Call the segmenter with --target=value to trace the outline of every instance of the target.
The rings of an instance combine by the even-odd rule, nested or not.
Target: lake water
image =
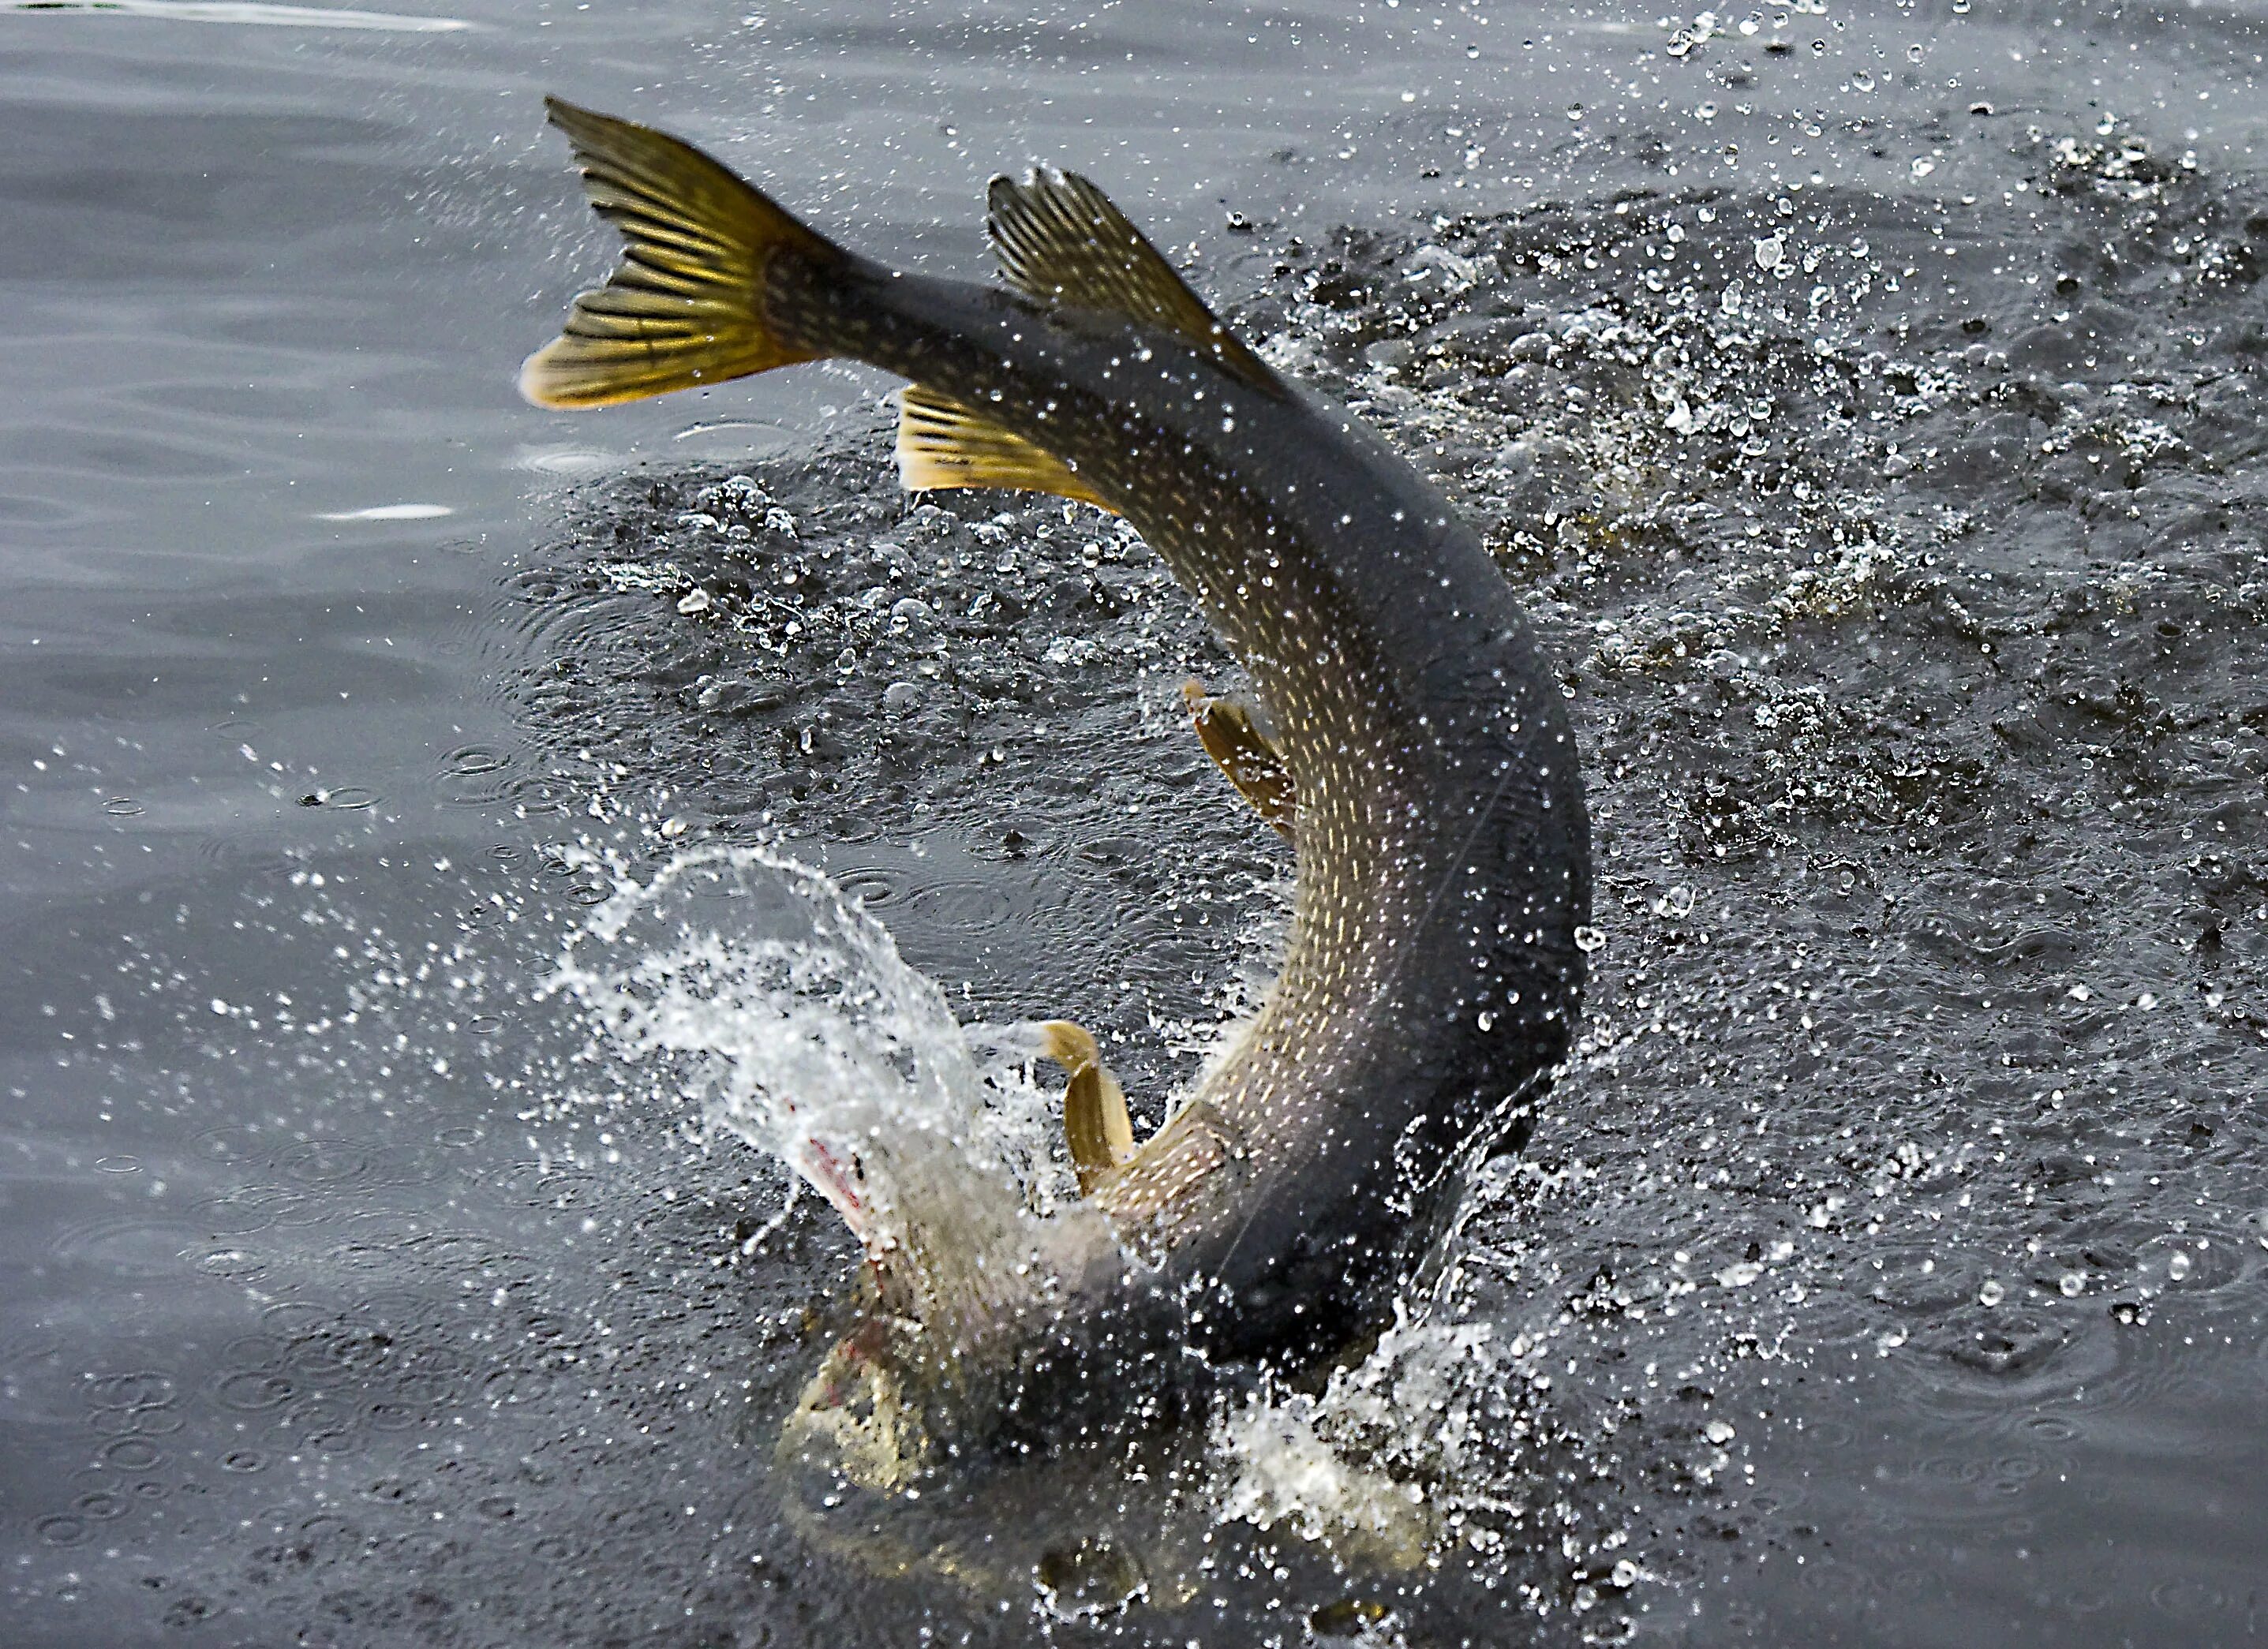
[[[2268,450],[2257,412],[2268,368],[2268,11],[1975,4],[1662,14],[1426,5],[482,4],[423,15],[144,1],[0,6],[0,1638],[22,1645],[1085,1643],[2246,1644],[2268,1635]],[[882,378],[831,364],[597,416],[530,410],[512,375],[611,256],[540,113],[546,91],[682,132],[862,250],[936,273],[981,274],[984,179],[1042,158],[1094,175],[1278,361],[1363,411],[1483,526],[1574,690],[1597,833],[1601,937],[1583,1044],[1524,1156],[1486,1174],[1396,1332],[1326,1383],[1259,1390],[1127,1461],[1071,1456],[882,1530],[780,1472],[769,1440],[822,1351],[853,1248],[825,1207],[684,1100],[685,1066],[630,1059],[553,980],[563,957],[636,965],[590,912],[692,850],[760,838],[835,877],[971,1024],[1070,1013],[1101,1033],[1146,1124],[1266,970],[1289,867],[1177,723],[1180,681],[1227,667],[1148,551],[1086,511],[987,494],[912,504],[891,483]]]

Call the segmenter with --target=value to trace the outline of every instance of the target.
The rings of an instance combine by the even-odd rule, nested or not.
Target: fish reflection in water
[[[597,407],[829,357],[850,357],[902,375],[899,468],[908,488],[1002,487],[1050,493],[1116,512],[1155,548],[1251,678],[1249,700],[1189,689],[1194,732],[1240,792],[1294,847],[1298,876],[1280,976],[1261,1009],[1160,1130],[1137,1144],[1123,1093],[1088,1033],[1067,1020],[1043,1027],[1044,1049],[1068,1073],[1063,1126],[1081,1195],[1042,1214],[985,1176],[961,1176],[949,1196],[902,1194],[911,1175],[939,1170],[938,1144],[867,1130],[854,1152],[818,1117],[790,1159],[840,1210],[866,1248],[864,1307],[789,1421],[782,1454],[895,1506],[948,1479],[947,1464],[1054,1447],[1130,1417],[1177,1413],[1192,1369],[1254,1358],[1297,1364],[1350,1347],[1387,1323],[1395,1286],[1438,1230],[1463,1168],[1524,1141],[1532,1101],[1567,1049],[1582,987],[1590,874],[1587,816],[1562,692],[1491,558],[1431,486],[1343,410],[1285,379],[1228,332],[1100,189],[1069,173],[993,180],[987,220],[1000,287],[894,272],[826,240],[703,154],[662,134],[554,101],[597,210],[623,232],[624,261],[522,371],[523,393],[546,407]],[[1040,1563],[1058,1595],[1123,1595],[1133,1585],[1123,1546],[1072,1541]],[[1127,1470],[1124,1452],[1094,1461],[1102,1492]]]

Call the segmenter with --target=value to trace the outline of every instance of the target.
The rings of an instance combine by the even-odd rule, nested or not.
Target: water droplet
[[[1712,1419],[1705,1427],[1705,1433],[1709,1441],[1720,1446],[1733,1440],[1736,1434],[1735,1428],[1729,1423],[1721,1419]]]
[[[676,604],[676,610],[681,615],[690,616],[708,611],[713,603],[706,589],[696,588],[681,598]]]
[[[1979,1288],[1977,1299],[1980,1304],[1987,1307],[1996,1307],[2006,1298],[2005,1286],[1997,1279],[1987,1278]]]
[[[1573,931],[1573,939],[1578,949],[1587,953],[1595,953],[1604,947],[1608,937],[1601,928],[1586,924],[1577,926]]]

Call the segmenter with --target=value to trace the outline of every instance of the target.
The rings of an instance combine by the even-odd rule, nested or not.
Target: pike
[[[1293,909],[1278,979],[1256,1016],[1175,1114],[1138,1146],[1123,1095],[1085,1030],[1051,1021],[1049,1049],[1070,1074],[1064,1123],[1083,1202],[1047,1221],[1022,1264],[957,1280],[944,1243],[886,1256],[882,1292],[953,1367],[1011,1363],[1109,1321],[1167,1322],[1183,1342],[1231,1356],[1340,1347],[1376,1324],[1397,1273],[1439,1218],[1459,1167],[1525,1141],[1535,1097],[1565,1054],[1580,1005],[1591,889],[1588,822],[1564,693],[1485,548],[1426,481],[1341,408],[1285,379],[1235,337],[1094,184],[1060,172],[990,182],[987,225],[1001,286],[932,278],[887,269],[822,237],[705,155],[672,136],[550,99],[549,118],[571,140],[594,209],[622,232],[627,250],[605,286],[578,298],[561,336],[526,362],[519,387],[541,407],[592,408],[841,356],[902,376],[896,457],[907,489],[1015,488],[1085,502],[1123,517],[1160,556],[1249,674],[1255,703],[1187,689],[1197,735],[1238,790],[1294,847]],[[846,1342],[806,1410],[874,1402],[882,1354],[875,1336]]]

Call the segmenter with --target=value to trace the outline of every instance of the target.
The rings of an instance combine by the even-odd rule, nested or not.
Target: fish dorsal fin
[[[900,412],[895,451],[902,485],[909,490],[996,488],[1049,493],[1112,511],[1116,508],[1094,490],[1071,464],[994,423],[969,407],[917,383],[899,392]]]
[[[1005,176],[993,178],[988,191],[988,237],[1005,278],[1020,293],[1036,303],[1107,312],[1179,334],[1238,379],[1271,395],[1284,393],[1274,373],[1222,324],[1138,229],[1090,180],[1073,173],[1035,171],[1023,184]]]

